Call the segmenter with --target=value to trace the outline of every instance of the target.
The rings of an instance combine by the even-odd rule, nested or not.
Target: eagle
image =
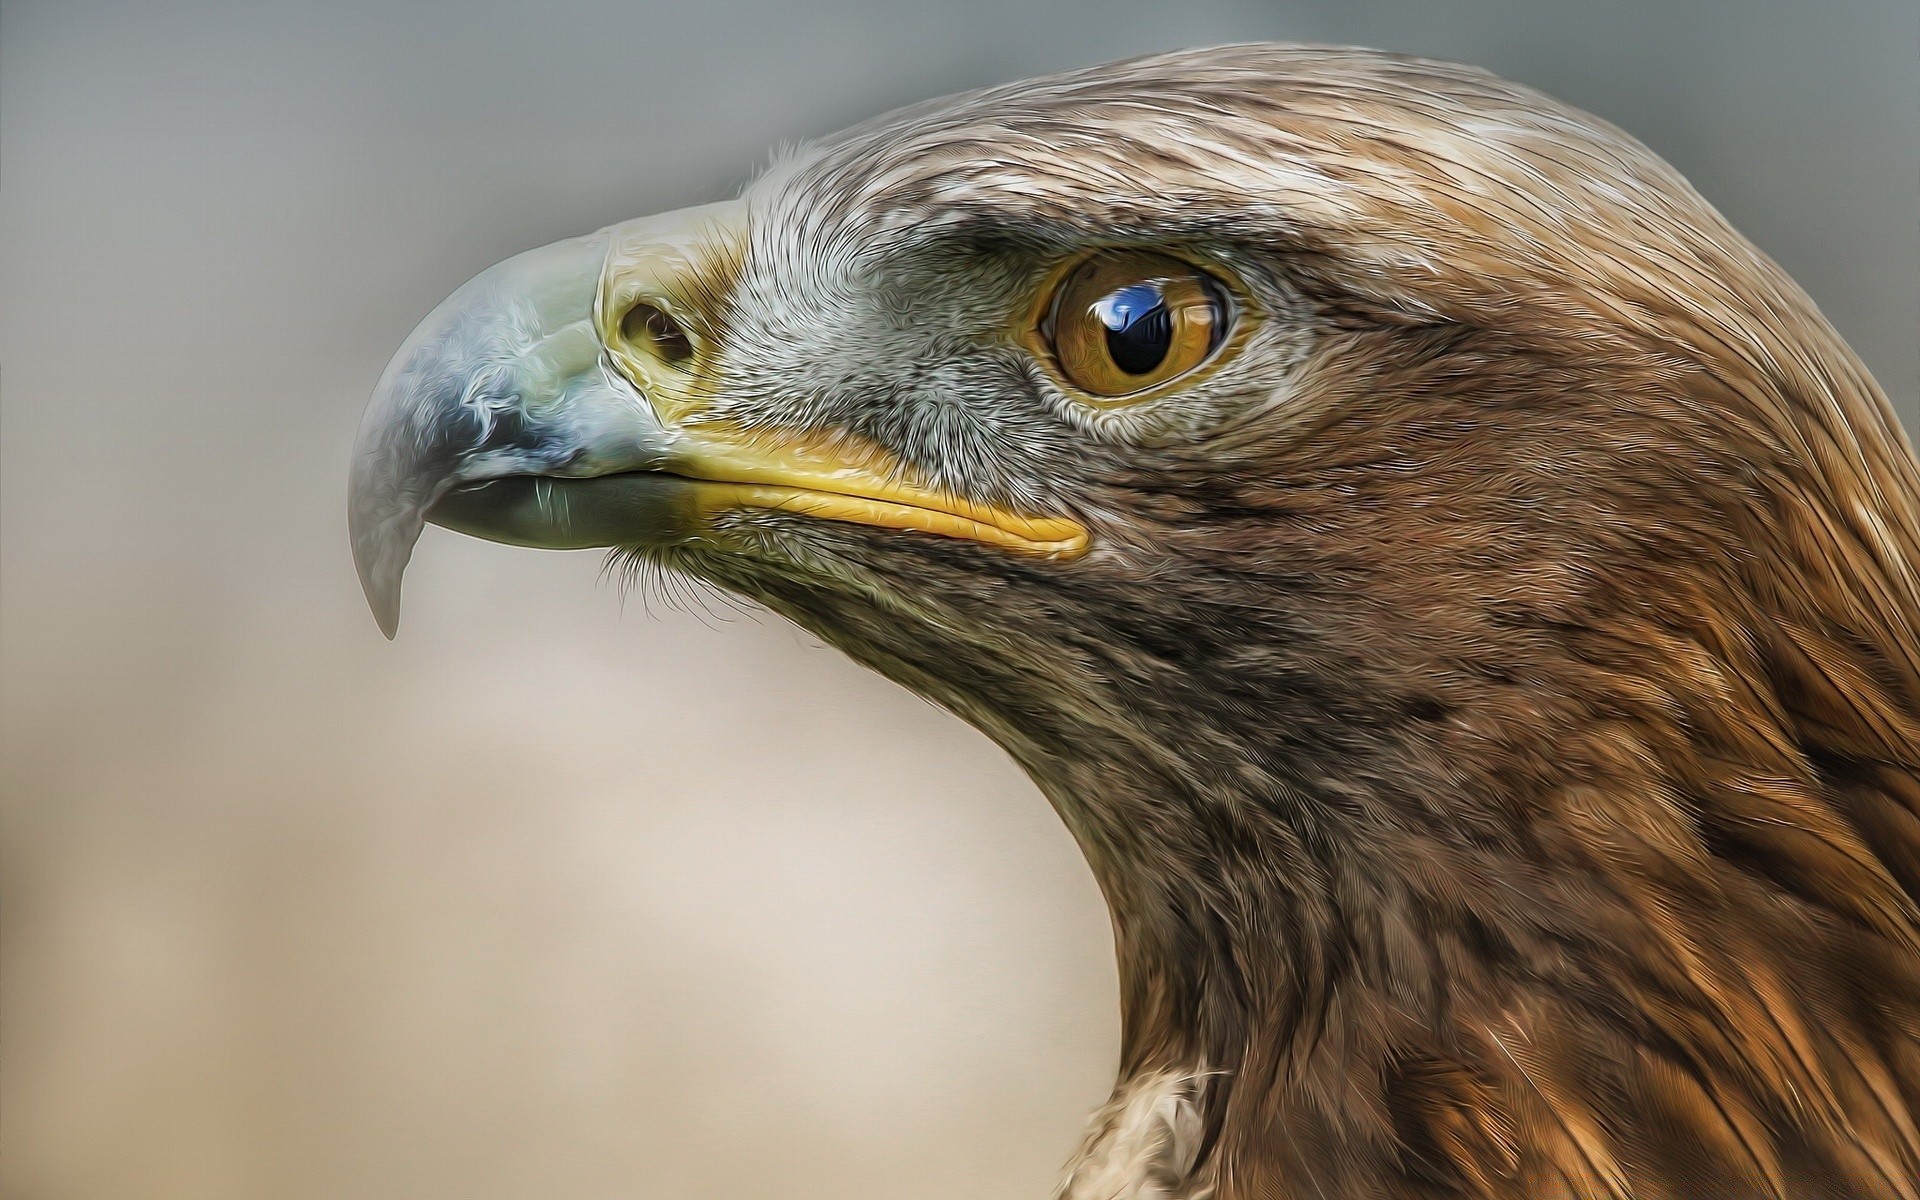
[[[1707,1200],[1920,1198],[1920,468],[1884,393],[1803,291],[1649,149],[1605,122],[1478,69],[1357,49],[1256,44],[1159,54],[923,102],[779,155],[736,199],[625,223],[508,259],[455,291],[410,335],[379,382],[351,464],[351,541],[373,612],[392,636],[402,572],[425,522],[521,546],[610,549],[619,564],[678,573],[757,602],[987,733],[1027,772],[1079,842],[1112,912],[1123,1021],[1117,1084],[1064,1174],[1062,1200]]]

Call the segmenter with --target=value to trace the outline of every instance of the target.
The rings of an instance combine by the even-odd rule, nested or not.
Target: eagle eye
[[[1097,255],[1076,265],[1060,280],[1039,331],[1066,382],[1097,399],[1115,399],[1145,392],[1183,376],[1209,359],[1225,338],[1231,315],[1225,290],[1210,275],[1183,261],[1153,252],[1131,251]]]

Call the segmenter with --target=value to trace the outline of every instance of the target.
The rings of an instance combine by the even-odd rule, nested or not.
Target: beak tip
[[[381,570],[376,564],[363,560],[359,563],[363,591],[372,614],[384,637],[391,641],[396,637],[400,616],[401,576],[398,570]]]
[[[363,505],[356,504],[350,520],[354,561],[365,597],[374,618],[384,636],[390,641],[395,638],[399,624],[403,578],[414,545],[424,525],[424,518],[410,506],[397,513],[368,513]]]

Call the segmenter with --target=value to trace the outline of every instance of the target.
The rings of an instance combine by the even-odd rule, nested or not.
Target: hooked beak
[[[1017,551],[1071,557],[1087,548],[1087,530],[1072,519],[1019,514],[912,484],[912,473],[881,448],[818,433],[753,430],[699,418],[698,411],[719,387],[700,298],[717,294],[737,265],[745,229],[744,207],[736,201],[645,219],[524,253],[484,271],[445,299],[411,334],[385,370],[360,429],[350,475],[349,522],[355,562],[374,616],[388,638],[397,631],[402,576],[426,522],[496,541],[553,549],[683,544],[712,535],[712,517],[726,511],[756,508],[969,539]]]

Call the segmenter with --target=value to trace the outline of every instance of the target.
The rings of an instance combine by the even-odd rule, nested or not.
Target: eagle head
[[[1478,70],[1355,50],[1252,45],[1161,55],[926,102],[784,155],[736,200],[619,225],[508,260],[460,288],[413,333],[381,380],[352,469],[353,548],[376,615],[392,634],[402,571],[424,521],[524,546],[609,548],[751,598],[986,731],[1026,769],[1079,840],[1111,906],[1123,990],[1121,1080],[1070,1171],[1064,1197],[1920,1197],[1920,472],[1879,388],[1802,292],[1650,151],[1604,123]]]

